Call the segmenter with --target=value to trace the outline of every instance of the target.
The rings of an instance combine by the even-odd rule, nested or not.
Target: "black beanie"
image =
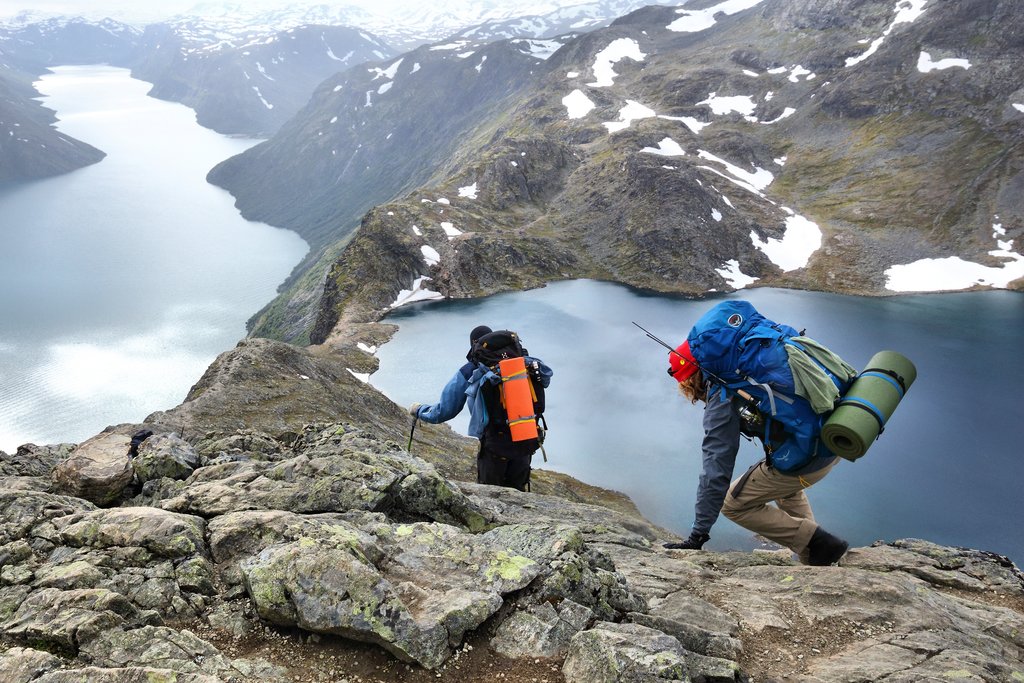
[[[471,331],[470,336],[470,341],[471,345],[475,344],[477,340],[487,334],[491,333],[493,331],[488,326],[482,325],[476,327]]]

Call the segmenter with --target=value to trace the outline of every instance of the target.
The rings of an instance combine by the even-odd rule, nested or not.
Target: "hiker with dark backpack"
[[[720,512],[744,528],[792,550],[803,564],[822,566],[836,563],[848,549],[848,543],[817,525],[804,490],[827,476],[838,459],[820,439],[821,424],[857,375],[855,370],[823,346],[793,328],[764,318],[746,301],[724,301],[713,308],[694,325],[687,339],[669,354],[669,372],[691,403],[704,402],[703,470],[699,481],[692,532],[684,542],[664,544],[669,549],[700,549],[710,539],[710,531]],[[730,484],[742,434],[761,440],[767,456]]]
[[[471,416],[468,433],[480,440],[477,462],[477,483],[509,487],[524,491],[529,490],[532,455],[541,445],[544,433],[538,423],[543,422],[544,394],[553,372],[546,364],[528,354],[515,333],[506,330],[492,331],[488,326],[478,326],[472,330],[467,361],[454,375],[443,389],[439,402],[433,405],[411,404],[409,411],[414,418],[435,424],[455,418],[468,403]]]

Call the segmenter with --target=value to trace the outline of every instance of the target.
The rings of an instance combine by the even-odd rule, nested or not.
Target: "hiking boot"
[[[809,565],[814,566],[826,566],[834,564],[845,554],[848,548],[848,543],[844,540],[829,533],[819,526],[815,531],[808,544],[809,556]]]
[[[690,535],[683,543],[666,543],[662,546],[667,549],[700,549],[710,538],[709,534],[693,531]]]

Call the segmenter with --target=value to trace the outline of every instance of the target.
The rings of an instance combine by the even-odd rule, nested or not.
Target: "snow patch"
[[[581,90],[576,89],[562,99],[562,103],[568,109],[568,118],[573,119],[581,118],[585,116],[596,106]]]
[[[712,209],[712,218],[717,222],[721,222],[723,217],[722,213],[716,209]]]
[[[764,198],[763,190],[774,181],[774,175],[769,171],[755,166],[753,172],[747,171],[716,156],[704,150],[699,150],[698,154],[700,158],[707,159],[723,166],[732,178],[709,167],[701,166],[722,176],[741,187]]]
[[[943,70],[956,67],[968,70],[971,66],[969,59],[949,58],[933,61],[929,52],[921,51],[917,65],[917,69],[922,73],[926,73],[937,70]]]
[[[596,55],[594,64],[592,68],[596,81],[586,84],[591,87],[605,87],[613,85],[616,74],[612,67],[618,62],[626,58],[639,62],[645,60],[646,54],[641,51],[637,40],[626,38],[621,38],[613,41]]]
[[[414,280],[411,290],[401,290],[393,303],[388,306],[393,309],[413,302],[431,300],[443,300],[445,297],[438,292],[427,289],[422,284],[432,279],[423,275]]]
[[[464,232],[456,228],[455,228],[453,224],[449,222],[442,222],[441,225],[442,228],[450,240],[451,240],[460,235]]]
[[[697,32],[705,30],[715,25],[718,13],[729,15],[748,9],[760,4],[763,0],[727,0],[707,9],[691,11],[684,9],[675,10],[681,17],[669,24],[666,28],[671,31],[682,32]]]
[[[845,63],[846,67],[851,67],[865,60],[874,54],[899,23],[912,23],[923,13],[928,0],[899,0],[895,6],[896,15],[893,21],[880,37],[872,41],[868,50],[856,57],[847,58]]]
[[[751,96],[718,96],[716,92],[711,92],[706,100],[697,103],[697,105],[708,105],[714,114],[719,115],[723,115],[735,112],[741,114],[748,120],[757,121],[753,116],[756,105]]]
[[[434,248],[428,245],[424,245],[420,248],[423,258],[428,266],[432,266],[438,264],[440,260],[440,255]]]
[[[473,199],[477,199],[477,191],[478,193],[477,183],[474,183],[471,185],[458,188],[458,193],[460,197],[465,197]]]
[[[359,373],[355,371],[350,368],[346,368],[349,373],[354,377],[360,381],[364,383],[369,383],[370,373]]]
[[[822,239],[822,234],[819,226],[808,219],[794,214],[785,219],[786,230],[781,240],[770,238],[762,241],[753,230],[750,236],[754,246],[762,251],[770,260],[784,271],[791,271],[806,266],[812,254],[821,247]]]
[[[649,118],[656,116],[655,112],[649,108],[633,100],[626,100],[627,104],[619,112],[619,121],[613,122],[605,122],[603,125],[608,129],[609,133],[614,133],[628,128],[634,120]]]
[[[734,289],[742,289],[756,281],[758,278],[743,274],[737,260],[729,260],[720,268],[715,271]]]
[[[376,345],[368,345],[361,342],[357,342],[357,348],[371,355],[375,354],[378,348]]]
[[[678,143],[668,137],[664,137],[659,143],[658,148],[648,147],[643,148],[641,152],[665,156],[684,156],[685,152]]]
[[[1003,289],[1011,282],[1024,276],[1024,255],[1012,251],[1013,240],[1000,240],[1007,233],[1001,223],[993,223],[993,238],[996,242],[997,249],[988,251],[989,255],[1006,260],[1002,266],[989,266],[967,261],[959,257],[935,258],[926,258],[907,264],[893,265],[885,271],[887,289],[896,292],[922,292],[960,290],[979,285]]]
[[[779,116],[772,120],[768,121],[761,121],[762,124],[767,125],[773,124],[786,118],[796,113],[796,109],[790,107],[786,107],[783,112]]]

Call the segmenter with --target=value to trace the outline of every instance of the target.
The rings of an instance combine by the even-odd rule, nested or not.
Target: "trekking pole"
[[[543,444],[543,436],[539,441],[540,450],[542,451],[543,460],[545,463],[548,462],[547,454]],[[539,418],[542,423],[543,421],[543,429],[542,434],[546,435],[546,433],[548,430],[546,420],[543,415],[540,415]]]
[[[418,420],[418,415],[416,415],[413,420],[412,427],[410,433],[409,440],[407,448],[407,452],[411,455],[411,449],[413,441],[413,437]]]

